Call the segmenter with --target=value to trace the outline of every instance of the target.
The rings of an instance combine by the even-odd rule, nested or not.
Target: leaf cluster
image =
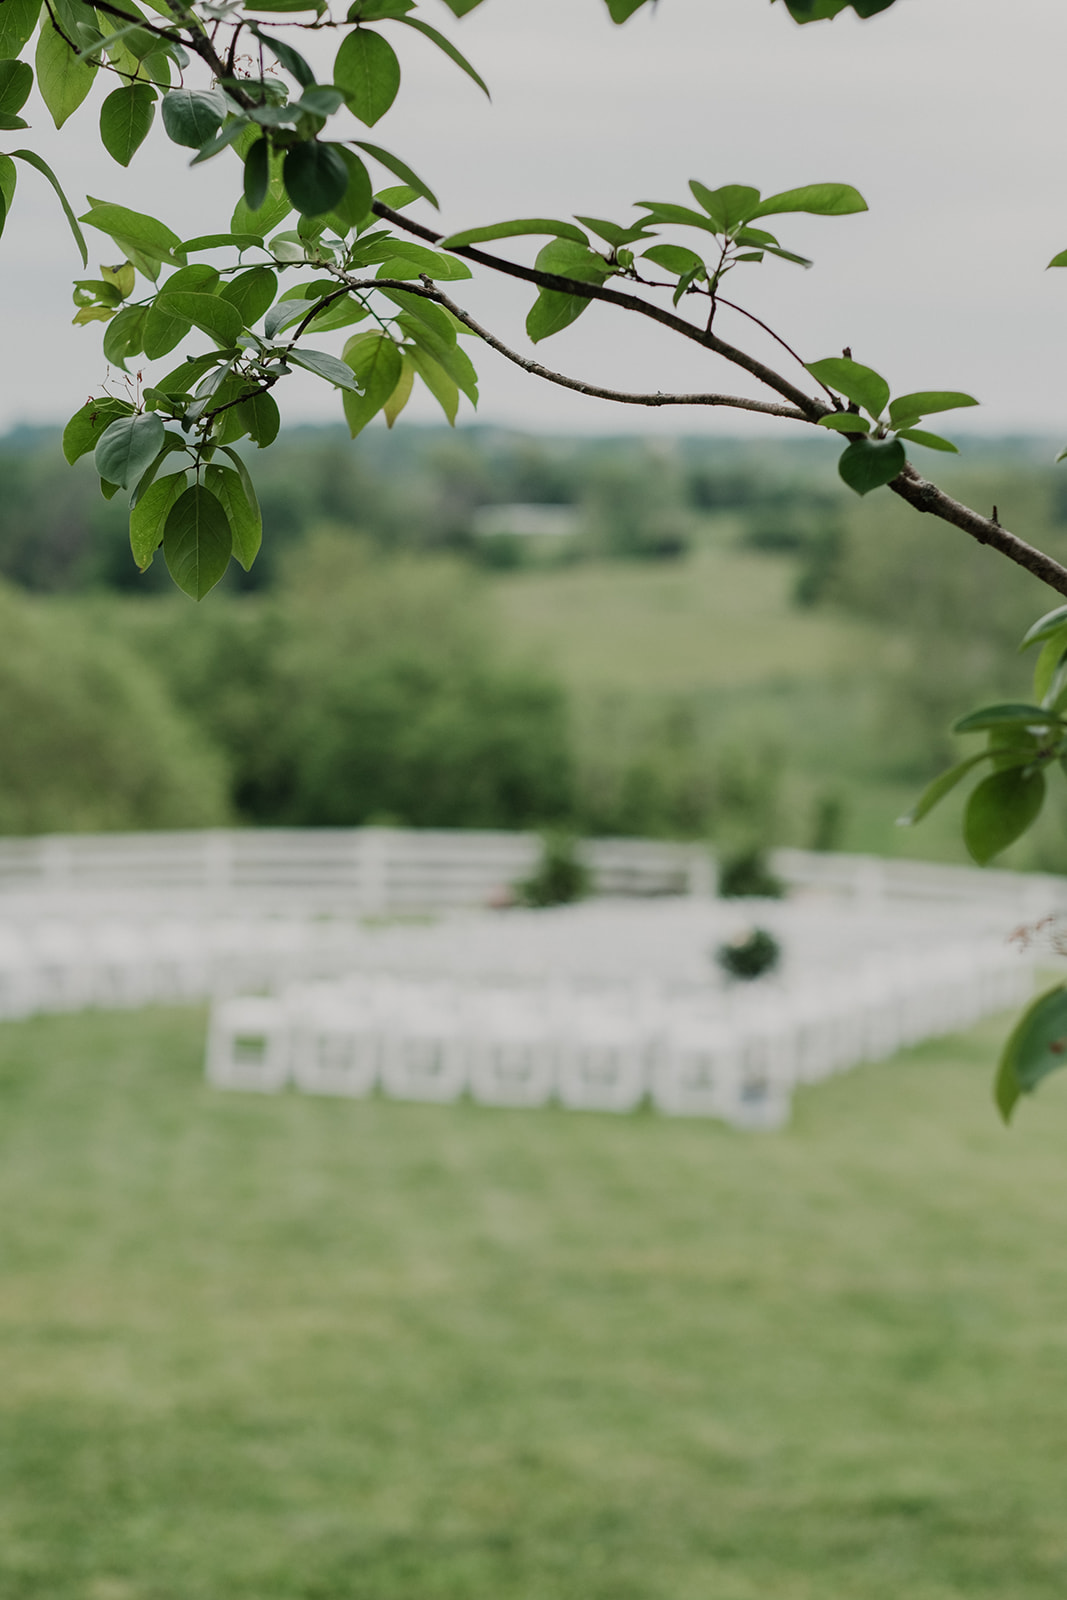
[[[917,391],[890,399],[890,386],[881,374],[845,356],[809,363],[806,368],[825,388],[849,402],[846,408],[838,398],[835,410],[825,414],[818,425],[848,436],[851,441],[841,456],[838,469],[844,482],[861,496],[892,481],[904,470],[907,460],[903,440],[939,451],[957,453],[957,446],[941,436],[916,426],[929,415],[979,404],[972,396],[956,391]]]

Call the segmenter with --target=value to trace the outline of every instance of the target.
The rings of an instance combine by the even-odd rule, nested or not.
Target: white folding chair
[[[596,1110],[620,1113],[632,1110],[641,1102],[648,1088],[649,1049],[651,1042],[650,1013],[628,1005],[622,996],[606,994],[598,998],[593,996],[576,997],[561,1032],[558,1060],[557,1090],[561,1102],[570,1109]]]
[[[469,1088],[474,1099],[485,1105],[527,1107],[543,1105],[551,1096],[555,1081],[556,1042],[541,991],[491,986],[471,991],[468,1001],[466,1021],[469,1053]]]
[[[407,1100],[445,1102],[456,1099],[467,1085],[468,1047],[459,994],[453,984],[423,985],[412,983],[396,985],[391,1004],[381,1068],[382,1087],[389,1096]]]
[[[275,1093],[284,1086],[290,1075],[290,1026],[283,1002],[274,997],[236,997],[216,1001],[212,1011],[208,1036],[206,1075],[209,1083],[219,1088]]]
[[[305,1092],[359,1097],[369,1094],[377,1082],[381,1068],[384,1044],[381,1007],[374,1004],[374,987],[368,983],[325,983],[304,985],[289,992],[285,998],[292,1031],[292,1077],[296,1086]]]

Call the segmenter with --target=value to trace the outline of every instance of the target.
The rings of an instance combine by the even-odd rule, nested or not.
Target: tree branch
[[[910,463],[889,485],[890,489],[920,512],[933,515],[967,533],[979,542],[990,546],[1061,594],[1067,596],[1067,569],[1060,563],[1002,527],[998,521],[981,516],[928,481]]]
[[[632,296],[525,268],[470,248],[452,251],[533,283],[632,309],[682,333],[753,374],[773,390],[794,401],[795,408],[779,408],[730,396],[631,396],[570,380],[514,353],[469,318],[438,289],[408,281],[359,283],[346,278],[353,288],[390,287],[438,301],[500,353],[533,374],[591,396],[643,405],[684,404],[728,405],[815,423],[832,409],[804,395],[776,373],[683,320]],[[1010,532],[997,521],[981,516],[928,481],[910,463],[888,486],[916,509],[959,528],[980,543],[993,548],[1061,594],[1067,597],[1067,567]],[[374,202],[374,212],[435,244],[443,237]]]
[[[829,406],[809,396],[761,362],[674,313],[652,304],[635,295],[523,266],[472,247],[456,247],[451,253],[546,289],[604,302],[648,318],[715,353],[745,371],[800,410],[806,419],[814,422],[831,410]],[[443,235],[412,221],[376,200],[372,206],[375,214],[416,236],[438,245]]]

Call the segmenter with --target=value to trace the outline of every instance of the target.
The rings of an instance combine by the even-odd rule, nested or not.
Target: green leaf
[[[772,244],[767,244],[760,248],[775,257],[806,268],[812,267],[813,263],[810,259]]]
[[[169,456],[176,451],[187,452],[188,447],[184,438],[181,434],[172,430],[165,430],[163,446],[133,487],[130,499],[131,510],[136,507],[140,500],[154,482],[161,468]],[[149,407],[154,410],[159,408]]]
[[[181,243],[180,250],[183,255],[222,248],[233,248],[240,252],[246,249],[263,246],[264,241],[261,236],[248,233],[221,233],[194,237]]]
[[[179,88],[168,92],[163,96],[161,109],[164,126],[171,141],[183,147],[198,149],[215,137],[227,112],[226,102],[220,90],[194,90]]]
[[[365,320],[370,313],[352,298],[342,298],[332,302],[314,316],[308,327],[309,331],[317,333],[336,330]]]
[[[588,248],[588,235],[575,225],[558,219],[536,218],[525,218],[459,231],[441,240],[442,249],[454,249],[485,242],[489,242],[512,237],[535,235],[548,235],[572,241]]]
[[[890,393],[889,385],[877,372],[846,357],[826,359],[807,364],[807,370],[819,381],[851,401],[862,406],[877,420],[888,402]]]
[[[1035,643],[1043,642],[1067,624],[1067,604],[1056,607],[1044,615],[1028,629],[1019,646],[1020,653]]]
[[[465,351],[457,345],[454,335],[447,339],[442,338],[424,322],[412,316],[403,313],[397,320],[396,326],[406,338],[423,350],[436,361],[454,381],[476,408],[478,401],[477,374]]]
[[[1048,264],[1049,268],[1057,268],[1067,266],[1067,249],[1056,255]]]
[[[267,267],[258,266],[245,271],[220,289],[218,298],[232,303],[238,311],[245,327],[251,327],[260,319],[274,302],[278,287],[276,273]]]
[[[80,59],[49,20],[39,33],[35,60],[38,90],[57,128],[61,127],[86,98],[98,70],[95,62]]]
[[[409,318],[415,318],[427,326],[436,339],[447,345],[454,345],[456,341],[456,327],[446,310],[422,296],[418,296],[400,289],[387,289],[382,291],[383,297],[400,307]]]
[[[136,284],[136,277],[134,268],[128,262],[112,266],[101,264],[100,268],[101,278],[114,289],[120,299],[125,300],[132,294]]]
[[[398,19],[421,33],[435,44],[480,87],[487,97],[491,99],[487,85],[471,64],[447,37],[430,25],[418,19],[405,15]]]
[[[103,101],[100,114],[100,130],[102,142],[110,155],[123,166],[128,166],[133,155],[146,138],[154,120],[156,94],[154,89],[144,83],[134,83],[115,90]]]
[[[193,324],[209,335],[225,348],[235,345],[243,327],[242,316],[235,305],[212,294],[189,292],[172,293],[168,287],[156,298],[155,307]]]
[[[157,389],[169,393],[187,395],[191,394],[195,385],[205,374],[228,364],[222,352],[217,351],[194,357],[185,357],[177,367],[158,382]]]
[[[441,281],[456,281],[468,279],[473,275],[465,263],[436,251],[400,240],[389,240],[388,245],[395,249],[396,253],[387,257],[380,265],[377,276],[381,278],[405,279],[425,275]]]
[[[225,453],[237,464],[239,471],[214,464],[208,466],[205,473],[205,486],[216,495],[228,519],[232,538],[232,552],[246,572],[250,569],[260,548],[262,537],[262,518],[251,480],[239,457],[231,450],[225,448]]]
[[[924,791],[911,810],[897,819],[897,826],[911,826],[923,819],[977,764],[992,757],[994,751],[984,750],[958,763],[937,777]]]
[[[963,828],[964,842],[973,859],[980,865],[985,865],[1019,838],[1031,825],[1041,810],[1045,794],[1046,784],[1043,772],[1012,768],[993,773],[976,786],[969,798],[965,812]]]
[[[179,292],[198,292],[208,295],[212,294],[219,280],[218,270],[206,264],[196,263],[181,269],[168,279],[163,291],[154,299],[148,309],[144,330],[144,352],[151,361],[173,349],[188,333],[192,324],[190,319],[180,314],[171,299],[172,294]]]
[[[759,189],[744,185],[728,185],[712,191],[697,180],[690,180],[689,186],[694,197],[710,217],[718,232],[725,233],[750,220],[757,212],[760,200]]]
[[[107,361],[125,371],[125,360],[141,353],[144,347],[144,339],[148,308],[141,306],[126,306],[118,312],[105,331],[103,339],[103,354]]]
[[[144,571],[151,565],[154,554],[162,540],[165,526],[169,513],[186,486],[186,475],[184,471],[156,479],[139,498],[130,515],[130,543],[134,561],[140,570]]]
[[[134,408],[129,402],[108,396],[97,399],[91,399],[71,417],[64,430],[62,441],[63,454],[70,465],[86,454],[95,450],[104,432],[112,422],[121,417],[133,415]]]
[[[715,236],[721,231],[715,222],[708,216],[689,208],[671,203],[638,201],[636,205],[648,211],[649,215],[643,221],[696,227]]]
[[[349,183],[349,169],[337,145],[309,139],[295,144],[289,148],[284,158],[283,179],[286,191],[294,205],[303,216],[319,216],[333,209],[345,196]]]
[[[79,219],[112,237],[124,248],[127,244],[157,263],[167,263],[179,266],[185,264],[179,240],[169,227],[154,218],[119,205],[102,201],[89,196],[90,210]]]
[[[0,154],[0,233],[3,227],[3,218],[10,209],[14,196],[17,180],[17,170],[13,160],[6,155]]]
[[[280,425],[280,417],[277,405],[269,391],[262,390],[235,407],[249,436],[259,448],[267,448],[277,436]]]
[[[903,446],[896,440],[873,442],[865,439],[852,442],[841,455],[838,470],[844,482],[858,494],[863,495],[892,481],[906,466],[906,454]]]
[[[88,253],[86,242],[61,185],[47,162],[35,152],[27,149],[19,149],[10,153],[12,157],[22,160],[43,175],[50,184],[58,198],[81,255],[83,264],[87,265]]]
[[[1009,724],[1025,726],[1067,727],[1067,723],[1053,712],[1043,707],[1022,702],[1010,702],[991,705],[959,718],[953,725],[953,733],[966,733],[974,731],[982,731]]]
[[[338,51],[334,66],[334,83],[344,92],[349,109],[363,123],[372,127],[391,106],[399,89],[401,74],[400,63],[391,45],[378,33],[358,26],[345,37]]]
[[[403,364],[400,350],[392,337],[385,332],[369,332],[352,337],[344,347],[344,360],[351,368],[362,393],[345,392],[343,396],[344,413],[353,439],[386,403],[395,390],[401,377]]]
[[[33,87],[33,71],[27,62],[8,59],[0,59],[0,113],[12,118],[22,108]]]
[[[189,332],[191,327],[189,320],[179,316],[167,306],[165,298],[161,296],[154,301],[148,309],[143,332],[143,350],[148,360],[155,360],[173,350]]]
[[[203,485],[195,484],[181,493],[173,505],[165,521],[163,547],[168,570],[179,588],[196,600],[202,599],[224,574],[232,552],[233,539],[227,515],[217,496]]]
[[[100,478],[125,489],[135,483],[158,453],[164,442],[164,423],[156,412],[144,412],[136,415],[119,417],[106,428],[95,449],[94,462]]]
[[[245,157],[244,165],[243,192],[244,202],[250,212],[256,212],[262,207],[266,199],[270,182],[270,146],[266,138],[260,138],[251,147]]]
[[[647,2],[647,0],[606,0],[608,12],[613,22],[620,24],[624,22]]]
[[[1030,1004],[1017,1022],[1002,1051],[994,1091],[996,1103],[1005,1122],[1009,1121],[1015,1105],[1023,1094],[1032,1093],[1043,1079],[1063,1066],[1067,1058],[1067,984],[1061,983],[1041,995]]]
[[[256,25],[252,23],[250,30],[256,38],[270,50],[282,66],[293,76],[304,90],[316,84],[314,72],[307,60],[289,44],[273,34],[265,33]]]
[[[819,419],[818,425],[832,431],[843,433],[856,433],[865,434],[869,433],[871,425],[867,418],[859,414],[850,412],[832,412]]]
[[[1036,699],[1044,703],[1067,648],[1067,625],[1062,627],[1045,640],[1040,651],[1035,665],[1033,677],[1033,691]]]
[[[354,152],[339,145],[334,147],[339,152],[348,170],[348,183],[343,195],[333,208],[330,219],[340,233],[344,234],[359,226],[369,215],[373,199],[373,190],[370,176],[364,164]]]
[[[413,387],[415,370],[408,354],[404,352],[402,356],[401,375],[392,394],[384,405],[383,410],[387,425],[391,429],[410,398]]]
[[[607,263],[586,246],[564,239],[554,239],[537,253],[536,264],[542,270],[580,282],[601,284],[610,273]],[[542,289],[526,320],[526,330],[533,343],[546,338],[572,323],[587,309],[590,302],[587,297],[562,291]]]
[[[614,249],[621,248],[653,235],[641,224],[626,228],[606,220],[588,216],[576,215],[576,220],[596,234]]]
[[[404,353],[427,388],[440,405],[450,425],[454,426],[459,404],[459,391],[456,383],[426,351],[417,347],[411,347]]]
[[[651,260],[656,264],[664,267],[671,272],[677,274],[706,270],[703,260],[694,252],[684,247],[667,244],[658,244],[642,252],[643,257]]]
[[[272,152],[269,159],[269,181],[265,199],[259,209],[251,209],[243,198],[237,204],[231,217],[231,227],[234,232],[255,235],[265,240],[273,230],[292,210],[292,205],[285,191],[282,179],[282,153]],[[241,141],[235,147],[240,151]]]
[[[461,17],[476,8],[483,0],[444,0],[444,2],[456,17]]]
[[[222,151],[238,143],[250,125],[248,119],[243,116],[236,116],[223,123],[219,132],[200,147],[189,166],[196,166],[209,160]]]
[[[0,60],[17,58],[32,35],[37,25],[41,8],[40,0],[4,0],[0,7]]]
[[[338,387],[356,392],[357,386],[350,367],[343,361],[328,353],[298,348],[286,351],[286,360],[326,380]]]
[[[926,416],[954,409],[978,405],[978,401],[966,394],[947,391],[928,391],[908,394],[896,397],[889,406],[889,422],[894,429],[908,428]]]
[[[816,215],[837,216],[862,212],[868,209],[866,202],[856,189],[849,185],[824,183],[804,186],[770,196],[763,200],[752,214],[754,218],[777,214],[802,212]]]
[[[351,141],[366,153],[370,155],[420,196],[426,199],[435,209],[439,209],[439,203],[433,191],[399,158],[378,146],[362,140]]]
[[[347,22],[374,22],[382,20],[401,20],[414,8],[415,0],[354,0],[348,10],[346,18]]]
[[[925,430],[910,428],[899,429],[899,437],[926,448],[944,452],[959,453],[958,447],[941,436]]]

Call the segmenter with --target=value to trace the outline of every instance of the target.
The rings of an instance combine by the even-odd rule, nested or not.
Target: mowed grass
[[[163,1012],[38,1020],[0,1027],[0,1595],[12,1600],[648,1600],[1061,1600],[1067,1586],[1067,1383],[1067,1086],[1055,1082],[1003,1132],[988,1101],[989,1068],[1002,1028],[993,1025],[801,1094],[793,1126],[774,1136],[743,1136],[713,1123],[589,1115],[225,1095],[201,1083],[202,1014]]]

